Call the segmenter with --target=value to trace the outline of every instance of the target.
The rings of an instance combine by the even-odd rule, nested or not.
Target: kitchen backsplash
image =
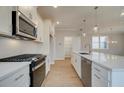
[[[2,37],[0,37],[0,58],[2,58],[12,56],[21,54],[34,53],[42,53],[42,44],[41,43],[37,43],[32,41],[28,41],[20,40],[13,39]]]

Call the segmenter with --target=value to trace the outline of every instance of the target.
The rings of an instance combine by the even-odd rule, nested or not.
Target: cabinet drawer
[[[27,17],[32,20],[33,19],[32,16],[32,8],[33,10],[32,6],[18,6],[18,10],[22,13]]]
[[[102,67],[95,64],[93,64],[92,67],[92,72],[95,73],[96,73],[100,75],[106,80],[110,81],[110,71]]]
[[[25,87],[30,85],[30,81],[29,72],[29,66],[28,66],[26,67],[25,67],[20,70],[19,70],[13,74],[11,76],[4,79],[0,81],[0,86],[7,87]]]
[[[12,36],[12,19],[11,14],[12,10],[12,6],[0,6],[0,34],[9,35],[7,36]]]
[[[99,75],[95,73],[92,75],[92,87],[106,87],[110,86],[110,82],[105,80],[104,78]]]

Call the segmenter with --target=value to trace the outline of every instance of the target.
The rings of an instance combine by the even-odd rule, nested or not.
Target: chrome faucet
[[[90,44],[89,45],[89,54],[92,52]]]

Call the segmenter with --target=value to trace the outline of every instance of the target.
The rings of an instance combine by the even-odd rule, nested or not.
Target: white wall
[[[118,55],[123,55],[124,57],[124,34],[122,33],[100,33],[100,35],[104,35],[108,36],[109,42],[108,46],[110,47],[107,49],[93,50],[94,51],[106,53]],[[91,44],[92,46],[91,42],[92,42],[91,38],[93,35],[97,35],[95,34],[89,34],[85,37],[82,36],[82,45],[83,49],[89,48],[90,47],[91,48],[92,47]],[[112,44],[112,41],[116,41],[119,43],[115,44]]]
[[[43,51],[47,56],[49,53],[49,43],[50,45],[49,36],[49,24],[50,20],[44,20],[44,40],[43,45],[42,49],[43,47]]]
[[[119,55],[123,55],[124,57],[124,34],[120,33],[116,34],[118,33],[112,33],[110,34],[105,34],[108,36],[109,42],[108,47],[110,48],[106,49],[102,49],[98,51],[100,52],[112,54]],[[112,41],[117,41],[117,43],[114,43],[113,45]],[[103,35],[104,35],[104,34],[103,33]]]
[[[72,40],[73,41],[72,44],[72,49],[73,53],[75,51],[82,51],[81,38],[81,36],[75,36],[77,37],[73,37]]]
[[[107,33],[105,34],[100,34],[103,35],[107,35],[109,39],[110,43],[109,44],[109,49],[95,50],[95,51],[107,53],[112,54],[119,55],[123,55],[124,57],[124,34],[120,33]],[[69,36],[75,37],[76,36],[80,36],[80,32],[72,31],[57,31],[56,29],[56,60],[63,60],[64,58],[64,37]],[[89,34],[89,35],[84,38],[84,37],[81,38],[82,42],[82,48],[81,48],[83,52],[83,49],[87,49],[91,48],[91,38],[93,34]],[[111,41],[117,41],[118,43],[116,44],[112,44]]]
[[[56,35],[56,51],[55,55],[56,53],[56,58],[54,59],[59,60],[64,60],[64,37],[69,36],[73,37],[72,38],[79,35],[79,32],[77,31],[59,31],[57,30],[55,31]]]
[[[31,41],[27,41],[19,40],[11,39],[3,37],[0,37],[0,58],[2,58],[16,55],[28,53],[43,53],[43,51],[41,47],[42,47],[42,44],[33,42]]]

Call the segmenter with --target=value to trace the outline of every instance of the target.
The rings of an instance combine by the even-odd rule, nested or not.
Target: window
[[[92,48],[95,49],[104,49],[108,48],[107,37],[108,36],[93,36],[92,39]]]
[[[98,36],[94,36],[93,38],[92,36],[92,48],[94,49],[98,49],[99,47],[99,37]]]

